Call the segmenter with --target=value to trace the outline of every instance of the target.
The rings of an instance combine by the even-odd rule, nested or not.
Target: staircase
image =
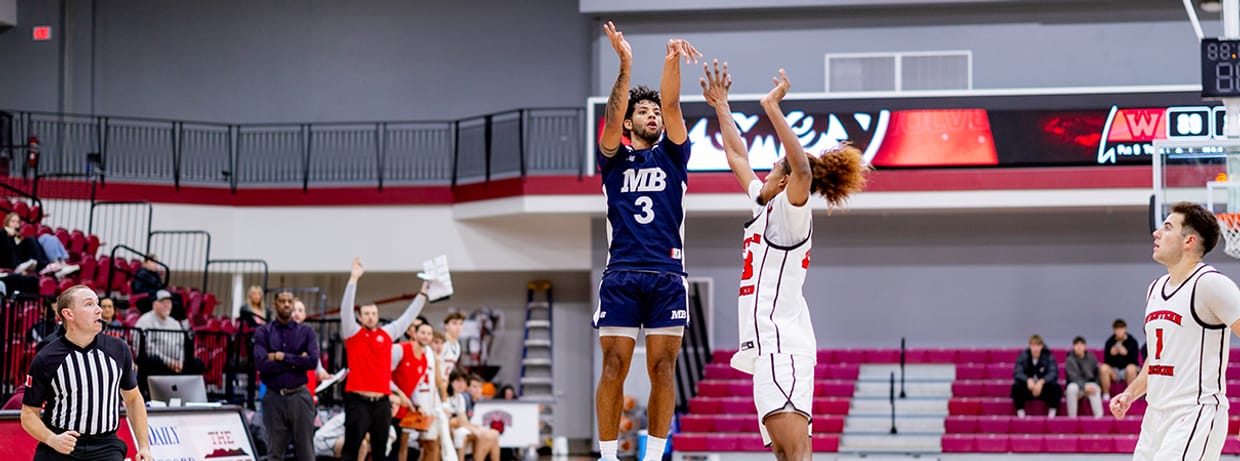
[[[907,365],[904,387],[905,398],[900,398],[900,373],[898,364],[862,364],[841,439],[839,451],[843,453],[872,454],[927,454],[940,452],[948,401],[951,396],[951,386],[955,373],[954,365]],[[893,372],[895,377],[895,424],[896,434],[892,434],[892,408],[891,393]]]

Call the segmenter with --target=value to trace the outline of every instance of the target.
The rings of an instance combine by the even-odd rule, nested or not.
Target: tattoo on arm
[[[610,117],[618,114],[622,114],[620,104],[622,99],[626,99],[628,88],[628,74],[622,70],[615,83],[608,99],[606,110],[607,110],[607,116]]]

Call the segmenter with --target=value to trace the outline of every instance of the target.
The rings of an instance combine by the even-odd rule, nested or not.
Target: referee
[[[22,427],[31,436],[40,442],[35,451],[33,460],[124,460],[128,446],[115,434],[120,420],[118,408],[122,397],[138,449],[136,461],[151,461],[145,405],[137,385],[130,348],[118,338],[99,334],[103,326],[98,299],[93,290],[83,285],[76,285],[65,290],[56,301],[56,307],[63,320],[64,335],[52,341],[37,353],[29,369],[21,416]]]

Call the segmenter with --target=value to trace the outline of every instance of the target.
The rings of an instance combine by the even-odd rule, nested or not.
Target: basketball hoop
[[[1219,221],[1222,235],[1225,241],[1225,245],[1224,252],[1231,257],[1240,259],[1240,213],[1221,213],[1216,215]]]

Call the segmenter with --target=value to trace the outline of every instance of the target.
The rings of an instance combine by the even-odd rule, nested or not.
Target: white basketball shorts
[[[1139,438],[1133,457],[1134,461],[1147,461],[1177,459],[1210,460],[1218,460],[1227,437],[1228,421],[1228,409],[1217,405],[1190,405],[1171,410],[1147,410],[1144,415]]]
[[[795,412],[801,414],[810,420],[810,434],[812,434],[812,422],[815,357],[810,355],[764,354],[756,357],[753,370],[754,396],[764,445],[770,446],[771,439],[767,429],[763,422],[768,416],[783,412]]]

